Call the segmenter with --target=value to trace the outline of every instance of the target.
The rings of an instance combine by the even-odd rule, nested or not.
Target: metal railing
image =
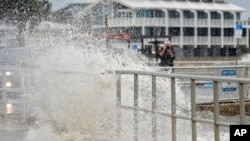
[[[167,67],[153,67],[161,70],[168,69],[173,69],[175,73],[187,74],[198,75],[207,75],[218,76],[222,76],[222,74],[221,74],[223,70],[235,70],[236,72],[236,73],[235,77],[246,78],[249,76],[249,72],[250,70],[248,65],[225,65],[226,62],[223,62],[225,64],[222,66],[214,66],[216,65],[210,66],[198,66],[201,62],[197,61],[192,63],[197,63],[197,65],[195,66],[185,66]],[[215,64],[218,63],[218,64],[223,63],[219,61],[207,61],[208,62],[207,63],[211,62]],[[229,63],[235,63],[233,61]],[[206,61],[203,62],[204,64]]]
[[[239,89],[239,109],[240,111],[239,122],[235,124],[246,124],[245,94],[246,90],[246,86],[250,84],[250,80],[242,78],[227,78],[223,77],[201,76],[195,75],[175,74],[173,73],[171,74],[155,72],[142,71],[124,70],[117,70],[114,72],[118,75],[117,84],[117,104],[118,110],[117,112],[118,136],[121,129],[121,109],[133,110],[134,116],[134,141],[139,141],[138,134],[138,125],[139,121],[138,117],[138,113],[142,111],[152,113],[152,140],[157,141],[157,132],[156,119],[157,115],[162,115],[166,117],[170,117],[172,122],[171,121],[172,127],[172,141],[177,141],[177,122],[176,124],[177,119],[182,119],[191,121],[191,125],[192,131],[191,130],[192,137],[192,141],[197,141],[197,122],[212,124],[214,127],[214,141],[220,141],[220,127],[229,127],[232,122],[223,122],[219,117],[220,113],[219,112],[219,82],[229,82],[238,83]],[[214,101],[213,99],[214,106],[213,111],[214,113],[213,120],[211,120],[197,117],[196,106],[196,88],[195,81],[212,81],[214,85],[213,89]],[[192,114],[186,116],[177,114],[176,95],[177,79],[189,79],[191,84],[191,89],[190,87],[191,95],[191,111],[188,111]],[[158,111],[157,106],[157,101],[156,90],[157,92],[156,82],[158,77],[168,78],[170,79],[171,93],[171,108],[170,113],[165,113]],[[139,90],[139,76],[151,76],[152,80],[151,79],[152,87],[152,93],[151,110],[147,110],[140,107],[138,103],[139,95],[138,96]],[[121,77],[123,75],[130,75],[134,76],[134,106],[126,106],[122,104]]]

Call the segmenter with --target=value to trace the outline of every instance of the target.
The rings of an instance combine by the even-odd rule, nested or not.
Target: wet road
[[[25,137],[28,127],[27,125],[21,122],[19,121],[21,120],[4,120],[1,116],[0,119],[0,141],[24,141]]]
[[[25,136],[26,132],[17,130],[13,131],[0,131],[0,137],[1,141],[24,141]]]

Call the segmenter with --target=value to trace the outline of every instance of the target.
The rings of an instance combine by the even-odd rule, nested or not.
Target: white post
[[[192,129],[192,141],[197,141],[197,128],[195,119],[196,117],[196,84],[194,79],[191,79],[191,113],[192,121],[191,119]]]
[[[139,90],[138,83],[138,74],[134,74],[134,141],[138,141],[138,121],[139,123],[138,118],[138,114],[139,110],[138,107],[139,109],[138,104],[138,88]]]
[[[156,76],[152,76],[152,135],[153,141],[157,141],[157,121],[156,123],[157,116],[156,118],[157,113],[156,110],[157,112],[156,98],[157,100],[156,93]]]
[[[177,134],[176,129],[177,131],[176,127],[177,129],[176,124],[176,85],[175,78],[173,77],[171,77],[171,116],[172,122],[171,120],[172,124],[172,141],[177,141],[177,137],[176,132]]]

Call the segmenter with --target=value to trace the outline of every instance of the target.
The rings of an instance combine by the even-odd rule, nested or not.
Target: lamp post
[[[238,65],[239,50],[239,41],[242,36],[243,28],[243,27],[241,23],[237,23],[236,26],[236,36],[237,40],[236,53],[236,65]]]
[[[105,25],[106,39],[106,46],[108,49],[109,36],[108,22],[108,15],[106,15],[105,18]]]
[[[239,38],[237,38],[237,42],[236,51],[236,65],[238,65],[239,51]]]

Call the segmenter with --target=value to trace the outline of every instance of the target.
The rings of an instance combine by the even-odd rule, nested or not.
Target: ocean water
[[[116,88],[117,75],[113,73],[108,73],[107,70],[128,70],[159,71],[149,67],[145,63],[146,58],[128,49],[122,49],[107,48],[105,40],[90,38],[83,38],[65,30],[64,34],[54,34],[47,32],[41,35],[31,34],[27,37],[28,47],[33,54],[29,61],[32,71],[32,84],[30,90],[30,94],[27,98],[27,112],[36,118],[36,122],[28,128],[27,132],[21,134],[19,140],[30,141],[130,141],[134,139],[134,131],[133,110],[121,109],[121,125],[120,134],[117,133],[118,126],[117,125]],[[157,78],[157,106],[159,111],[170,113],[171,108],[170,87],[169,80],[164,78]],[[151,86],[151,78],[146,76],[143,77],[139,76],[139,107],[150,110],[151,106]],[[139,112],[139,116],[138,137],[140,141],[152,141],[152,114],[144,112]],[[165,116],[157,115],[157,140],[162,141],[171,141],[171,119]],[[122,78],[122,105],[133,106],[133,78],[125,74]],[[183,115],[190,115],[190,96],[185,94],[181,87],[177,86],[177,113]],[[177,140],[182,141],[191,140],[191,121],[177,120]],[[213,125],[205,124],[197,124],[198,140],[203,141],[209,141],[214,140]],[[221,141],[229,141],[229,128],[221,128]],[[209,112],[198,113],[198,116],[212,120],[213,114]],[[228,117],[220,117],[223,119],[228,120]],[[235,117],[236,121],[239,118]]]
[[[74,141],[95,140],[122,141],[131,140],[133,137],[132,127],[133,127],[133,111],[122,111],[122,127],[121,134],[117,136],[116,91],[117,74],[108,73],[105,71],[122,69],[131,70],[139,70],[152,71],[152,69],[145,65],[143,57],[138,55],[127,49],[123,50],[119,49],[107,49],[105,40],[94,39],[74,40],[69,39],[64,36],[53,36],[50,32],[48,35],[42,37],[37,44],[37,37],[31,36],[29,38],[31,46],[37,45],[36,48],[40,51],[39,56],[35,58],[33,64],[36,68],[33,73],[33,85],[30,96],[28,99],[29,112],[36,118],[36,124],[29,129],[25,138],[26,141]],[[145,77],[140,80],[140,98],[139,102],[141,107],[150,108],[150,78]],[[133,103],[132,91],[133,89],[131,85],[133,81],[131,77],[127,76],[123,76],[122,85],[123,98],[121,102],[125,105],[129,105]],[[150,136],[149,128],[150,126],[150,114],[140,113],[141,127],[139,131],[140,138],[147,141]],[[169,111],[169,103],[167,95],[162,95],[162,99],[159,100],[159,103],[163,103],[160,108]],[[158,80],[159,87],[167,88],[164,83],[168,80]],[[162,130],[158,131],[163,133],[158,137],[164,139],[168,136],[164,135]],[[159,94],[165,92],[159,88]],[[166,131],[166,127],[161,127]],[[65,33],[71,35],[73,33]],[[164,126],[169,126],[169,123]]]

